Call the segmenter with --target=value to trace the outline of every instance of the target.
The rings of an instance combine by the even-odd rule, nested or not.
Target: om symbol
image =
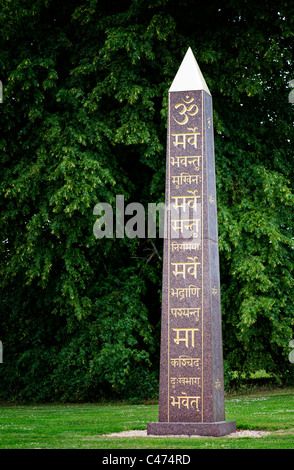
[[[183,99],[183,103],[177,103],[175,106],[176,109],[181,108],[181,109],[182,110],[178,111],[180,115],[184,116],[184,119],[181,121],[176,120],[173,116],[173,118],[178,124],[183,125],[187,123],[189,119],[188,115],[189,116],[193,116],[197,114],[198,110],[198,106],[195,104],[191,104],[194,100],[194,98],[189,99],[189,96],[184,97],[188,100],[187,101]],[[185,106],[187,105],[191,105],[189,107]]]

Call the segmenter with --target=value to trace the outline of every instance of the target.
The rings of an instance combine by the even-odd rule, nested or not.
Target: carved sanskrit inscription
[[[160,376],[159,399],[159,423],[148,423],[147,430],[148,435],[195,435],[222,436],[236,431],[236,422],[225,420],[220,292],[216,190],[213,135],[212,102],[211,95],[192,52],[189,48],[169,91],[165,200],[166,208],[163,266]]]
[[[170,94],[169,142],[168,151],[167,178],[167,201],[169,205],[167,258],[168,297],[168,392],[167,417],[169,422],[186,421],[203,422],[203,261],[202,228],[203,212],[202,208],[203,194],[203,168],[202,164],[203,152],[203,112],[202,93],[198,91],[188,92],[178,92]]]

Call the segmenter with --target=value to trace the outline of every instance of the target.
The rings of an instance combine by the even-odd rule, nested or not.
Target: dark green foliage
[[[141,1],[81,0],[57,2],[53,0],[13,0],[0,5],[0,78],[3,83],[3,102],[0,106],[1,194],[1,286],[0,337],[4,348],[0,393],[3,398],[43,400],[95,400],[105,397],[147,397],[156,393],[158,376],[162,239],[95,239],[93,208],[99,202],[115,203],[115,195],[123,194],[126,202],[157,203],[164,200],[167,91],[188,47],[192,47],[213,96],[221,266],[224,351],[227,383],[235,370],[246,373],[262,368],[285,380],[289,372],[288,345],[293,335],[293,105],[288,102],[288,81],[293,78],[293,49],[294,9],[290,2],[262,1],[204,2],[164,0]]]

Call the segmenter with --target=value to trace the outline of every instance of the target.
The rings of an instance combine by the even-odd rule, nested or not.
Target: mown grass
[[[173,437],[148,437],[116,438],[105,435],[126,430],[144,430],[147,426],[147,422],[158,421],[158,405],[143,404],[139,405],[121,404],[80,404],[36,405],[0,405],[0,448],[5,449],[143,449],[220,449],[225,448],[236,449],[294,449],[294,388],[288,388],[265,392],[237,395],[230,397],[226,399],[226,419],[236,421],[238,429],[265,430],[271,432],[268,436],[257,438],[248,437],[238,438],[230,438],[226,437],[218,438],[207,437],[199,438]]]

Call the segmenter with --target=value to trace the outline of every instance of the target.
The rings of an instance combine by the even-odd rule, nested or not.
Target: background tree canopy
[[[213,97],[219,224],[224,353],[227,381],[233,371],[248,373],[262,368],[286,381],[290,370],[288,343],[293,336],[293,162],[293,105],[288,100],[288,82],[294,78],[293,56],[294,12],[293,2],[270,0],[244,0],[202,2],[191,0],[11,0],[0,5],[0,78],[3,83],[3,102],[0,106],[1,192],[1,285],[0,338],[3,343],[0,395],[4,399],[41,400],[98,400],[104,397],[112,398],[149,397],[156,394],[158,385],[162,256],[162,239],[96,239],[93,234],[93,208],[99,202],[108,202],[115,208],[115,195],[124,194],[125,202],[156,203],[164,201],[167,91],[188,48],[192,48]]]

